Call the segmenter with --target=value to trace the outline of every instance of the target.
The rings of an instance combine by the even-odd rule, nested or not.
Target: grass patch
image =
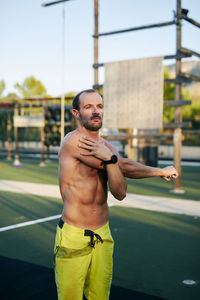
[[[138,209],[114,207],[110,209],[110,222],[115,243],[114,266],[114,273],[113,284],[160,297],[167,299],[180,299],[184,300],[193,299],[199,299],[200,291],[200,273],[198,265],[200,258],[200,218],[187,216],[141,210]],[[181,282],[185,279],[194,279],[198,284],[194,286],[186,286]]]
[[[47,184],[58,184],[58,161],[53,161],[49,163],[44,167],[39,167],[40,161],[41,160],[37,159],[32,159],[22,158],[20,160],[24,167],[20,168],[13,167],[13,162],[11,161],[7,161],[5,160],[0,162],[0,164],[2,167],[0,170],[0,179],[9,180],[13,180],[29,182]]]
[[[149,211],[131,208],[113,207],[110,210],[110,224],[113,237],[115,241],[113,285],[119,287],[167,299],[198,300],[200,292],[200,271],[198,265],[200,258],[200,217],[195,217]],[[38,277],[40,277],[42,271],[37,266],[53,269],[53,250],[57,220],[51,221],[11,230],[1,233],[1,243],[0,256],[8,259],[2,259],[2,268],[5,269],[3,264],[10,259],[10,265],[12,265],[14,260],[19,264],[17,276],[18,282],[16,293],[16,299],[22,299],[25,290],[27,294],[27,299],[33,299],[29,296],[36,290]],[[58,199],[43,197],[32,195],[25,195],[8,192],[0,192],[0,207],[1,211],[0,226],[1,227],[49,216],[61,213],[62,207],[62,202]],[[23,289],[27,276],[31,273],[27,271],[28,264],[33,264],[33,267],[35,276],[30,279],[32,283],[29,288]],[[191,279],[196,281],[198,285],[192,286],[186,286],[181,283],[185,279]],[[24,262],[23,273],[19,271]],[[137,298],[140,299],[149,299],[147,298]],[[17,294],[20,290],[21,294]]]
[[[49,198],[45,197],[28,194],[14,193],[10,192],[0,191],[0,208],[1,214],[0,223],[0,227],[3,227],[32,220],[47,217],[54,215],[61,214],[62,208],[62,203],[61,199],[58,199],[50,197]]]

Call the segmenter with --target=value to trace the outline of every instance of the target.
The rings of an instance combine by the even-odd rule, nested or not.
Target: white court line
[[[61,217],[61,214],[57,215],[48,217],[35,220],[21,223],[0,228],[0,232],[6,231],[17,228],[28,226],[35,224],[36,224],[52,220],[57,219]]]
[[[18,228],[32,225],[45,222],[48,221],[60,218],[61,216],[61,214],[57,215],[48,217],[35,220],[21,223],[0,228],[0,232],[8,231],[9,230]],[[111,207],[114,206],[112,203],[107,206]]]

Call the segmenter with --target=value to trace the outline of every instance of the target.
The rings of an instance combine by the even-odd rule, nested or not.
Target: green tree
[[[186,105],[182,107],[182,111],[183,121],[191,121],[192,123],[192,128],[195,129],[200,128],[200,100],[198,99],[193,99],[190,93],[189,93],[183,86],[182,91],[183,98],[187,100],[191,100],[193,102],[189,105]],[[175,98],[175,84],[173,83],[167,84],[169,83],[165,83],[164,86],[164,100],[174,100]],[[174,107],[165,106],[164,109],[163,114],[163,118],[164,122],[173,122],[174,120]],[[170,78],[168,69],[165,66],[164,71],[164,79],[168,79]]]
[[[174,100],[175,98],[175,84],[173,83],[164,83],[164,93],[163,97],[164,101],[167,100]],[[164,105],[163,114],[163,121],[164,123],[173,122],[174,120],[174,107],[167,106],[165,107]],[[164,68],[164,79],[170,79],[170,77],[168,69],[165,66]]]
[[[2,79],[0,82],[0,98],[2,98],[3,93],[6,87],[6,85],[4,81]]]
[[[36,97],[43,96],[41,97],[47,96],[46,89],[42,83],[33,76],[31,76],[26,78],[22,84],[18,83],[16,83],[14,87],[15,87],[21,97],[25,98]]]

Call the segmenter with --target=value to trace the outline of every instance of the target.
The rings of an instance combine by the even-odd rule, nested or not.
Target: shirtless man
[[[83,291],[88,300],[104,300],[109,299],[110,288],[112,279],[112,261],[113,247],[114,243],[110,231],[108,222],[109,214],[107,203],[107,183],[109,186],[110,191],[116,199],[123,200],[126,194],[127,185],[124,176],[132,178],[143,178],[147,177],[160,176],[167,180],[172,177],[176,178],[178,175],[174,167],[168,167],[163,169],[148,167],[124,158],[120,158],[113,146],[99,136],[99,130],[102,126],[103,112],[103,101],[100,95],[93,90],[86,90],[81,92],[74,98],[73,105],[73,114],[78,121],[78,129],[66,135],[62,142],[59,154],[59,179],[60,191],[63,199],[64,205],[62,216],[57,227],[55,246],[55,273],[58,295],[58,299],[66,300],[81,300],[83,296]]]

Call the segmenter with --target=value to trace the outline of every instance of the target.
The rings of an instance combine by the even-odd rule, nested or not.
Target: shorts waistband
[[[62,220],[64,219],[60,218],[58,224],[59,228],[63,229],[62,228],[64,227],[72,229],[74,232],[81,233],[84,235],[86,230],[90,230],[87,228],[83,229],[67,223]],[[109,229],[109,222],[108,222],[102,226],[101,227],[94,230],[92,231],[99,234],[104,233],[106,229]]]
[[[64,222],[61,217],[59,220],[58,226],[62,229],[64,224]]]

